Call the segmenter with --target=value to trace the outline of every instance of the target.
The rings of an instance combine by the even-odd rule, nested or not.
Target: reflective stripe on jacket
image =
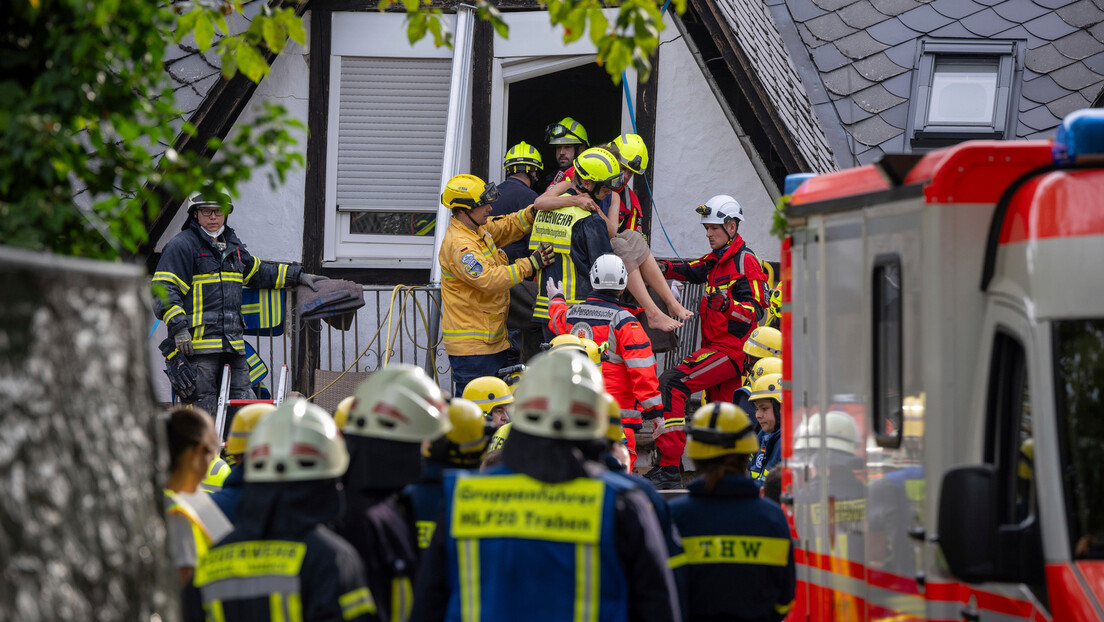
[[[533,210],[528,208],[509,215],[491,218],[482,226],[474,231],[454,217],[450,221],[437,258],[441,266],[442,310],[442,329],[446,354],[459,356],[497,353],[508,348],[506,321],[509,304],[509,289],[532,274],[533,268],[528,256],[510,264],[505,254],[499,247],[524,237],[532,228]]]
[[[589,271],[593,263],[599,256],[612,252],[605,220],[598,214],[574,206],[540,212],[534,222],[529,248],[534,250],[541,241],[550,243],[557,254],[557,260],[541,270],[536,279],[538,291],[532,317],[533,321],[544,324],[549,320],[549,301],[546,284],[549,277],[558,282],[562,281],[566,302],[570,304],[581,302],[590,294]]]
[[[166,514],[179,514],[187,518],[192,528],[196,548],[197,558],[205,553],[213,543],[212,539],[203,523],[193,508],[173,491],[168,489],[164,489],[167,503]]]

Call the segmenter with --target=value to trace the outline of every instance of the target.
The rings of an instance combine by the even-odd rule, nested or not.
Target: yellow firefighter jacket
[[[459,356],[493,354],[508,348],[506,321],[509,305],[509,289],[534,273],[529,257],[523,257],[511,265],[500,247],[520,239],[531,231],[535,211],[530,207],[511,214],[490,218],[485,224],[474,231],[455,218],[451,218],[438,257],[442,271],[442,327],[446,354]]]

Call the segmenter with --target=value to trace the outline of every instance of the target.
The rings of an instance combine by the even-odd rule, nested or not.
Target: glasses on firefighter
[[[549,142],[553,139],[562,138],[566,136],[571,136],[585,144],[588,142],[565,126],[559,123],[554,123],[546,126],[545,139],[545,143]]]
[[[197,211],[198,214],[209,218],[218,215],[222,214],[221,208],[199,208]]]
[[[735,447],[738,440],[752,432],[753,428],[750,425],[737,432],[720,432],[706,428],[696,427],[691,427],[687,435],[692,440],[709,445],[713,445],[723,447]]]
[[[616,192],[623,188],[624,184],[624,176],[620,173],[615,176],[601,182],[603,184],[611,189],[611,190]]]
[[[464,206],[470,209],[489,204],[500,198],[500,193],[494,182],[488,182],[485,186],[484,190],[477,201],[467,198],[460,198],[454,199],[454,203]]]

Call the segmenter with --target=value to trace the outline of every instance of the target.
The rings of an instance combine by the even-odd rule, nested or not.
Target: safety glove
[[[707,307],[715,311],[725,313],[731,304],[731,299],[727,290],[720,292],[714,292],[706,295],[705,303]]]
[[[174,340],[176,348],[180,353],[186,356],[191,356],[194,351],[191,334],[188,328],[184,328],[176,333],[174,336]]]
[[[185,399],[191,398],[195,391],[195,387],[196,375],[194,369],[185,356],[179,355],[166,361],[166,367],[165,372],[169,379],[172,386],[178,397]]]
[[[555,252],[551,244],[542,241],[529,257],[529,259],[535,271],[539,271],[555,262]]]
[[[310,288],[314,292],[318,291],[317,283],[322,281],[329,280],[329,278],[325,276],[302,273],[299,278],[299,283]]]

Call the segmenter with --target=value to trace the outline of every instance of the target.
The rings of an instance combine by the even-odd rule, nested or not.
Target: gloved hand
[[[727,290],[719,292],[714,292],[706,295],[705,303],[707,307],[715,311],[724,313],[732,303]]]
[[[329,280],[329,278],[324,276],[305,273],[302,273],[299,278],[299,283],[310,288],[313,291],[317,292],[318,290],[317,283],[322,281]]]
[[[165,372],[169,378],[170,382],[178,397],[185,399],[189,398],[194,394],[196,375],[194,369],[188,360],[183,356],[178,355],[166,361],[166,367]]]
[[[546,284],[546,291],[549,299],[550,299],[557,295],[563,295],[564,293],[562,286],[562,281],[557,284],[552,277],[549,277]]]
[[[659,269],[665,277],[671,270],[671,265],[670,261],[663,259],[657,259],[656,262]]]
[[[660,405],[648,410],[641,412],[641,418],[644,420],[651,420],[657,418],[662,417],[663,413],[663,409],[662,405]]]
[[[529,257],[529,259],[535,271],[539,271],[545,267],[551,265],[555,260],[555,252],[551,244],[542,241]]]
[[[174,334],[174,340],[176,348],[180,353],[186,356],[191,356],[194,351],[191,334],[189,328],[185,328]]]

